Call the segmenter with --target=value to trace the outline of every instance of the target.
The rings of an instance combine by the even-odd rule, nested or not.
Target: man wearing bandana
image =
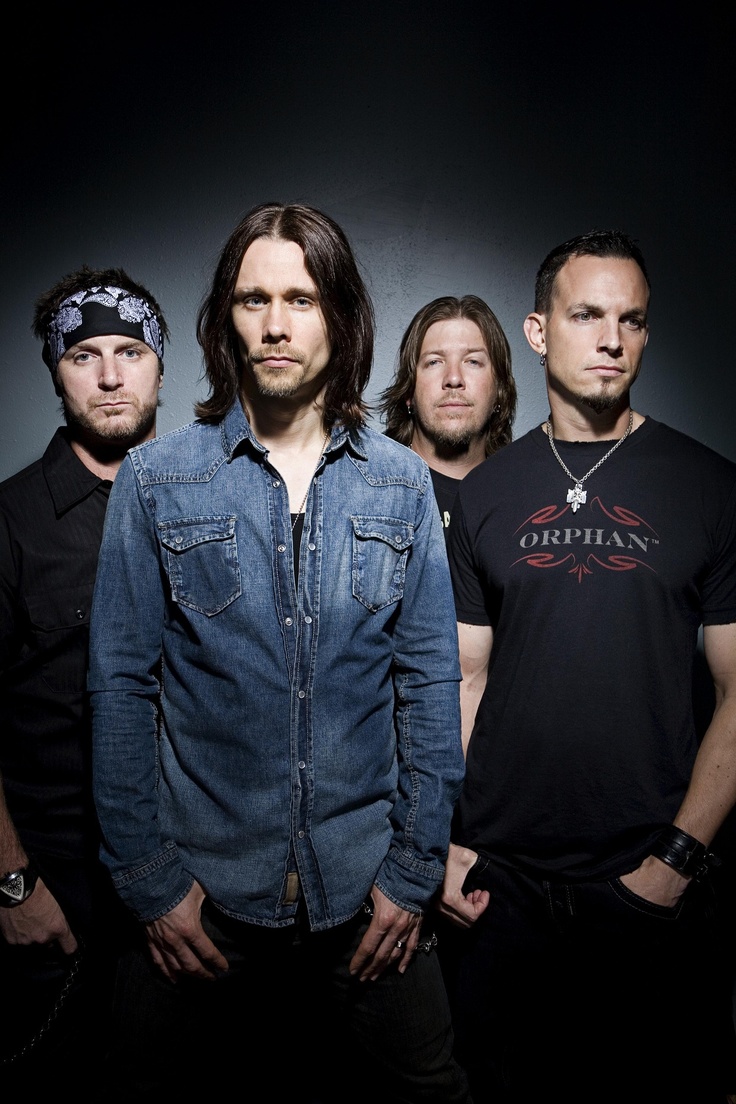
[[[108,495],[127,449],[154,436],[163,374],[163,343],[169,331],[155,298],[119,268],[98,271],[85,267],[64,277],[36,301],[33,325],[67,424],[56,431],[42,458],[0,485],[0,903],[0,970],[12,1010],[0,1044],[0,1062],[7,1073],[29,1075],[35,1088],[58,1084],[62,1069],[73,1070],[75,1089],[82,1091],[89,1076],[88,1099],[92,1099],[105,1028],[114,960],[119,906],[98,858],[99,837],[89,787],[90,729],[85,690],[90,607]]]

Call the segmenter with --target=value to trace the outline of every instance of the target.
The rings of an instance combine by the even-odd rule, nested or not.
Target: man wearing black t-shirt
[[[649,280],[639,246],[619,231],[593,231],[550,252],[537,274],[535,308],[524,329],[545,370],[550,408],[548,420],[471,472],[459,490],[448,546],[456,600],[463,681],[461,691],[467,773],[457,812],[440,911],[466,931],[454,997],[458,1043],[476,1101],[531,1103],[554,1085],[567,1104],[600,1101],[719,1104],[733,1088],[733,1029],[727,973],[718,957],[719,918],[712,908],[725,860],[717,836],[736,800],[736,465],[697,442],[630,408],[630,396],[648,337]],[[700,628],[715,691],[715,710],[701,740],[693,716],[692,681]]]
[[[114,920],[124,913],[98,858],[99,834],[92,804],[89,773],[91,736],[86,691],[90,607],[108,495],[127,449],[154,436],[163,372],[163,342],[169,331],[155,298],[120,269],[93,270],[85,266],[61,279],[36,301],[33,330],[44,343],[42,354],[61,402],[66,425],[55,433],[42,458],[0,484],[0,965],[8,1013],[0,1044],[0,1060],[8,1081],[40,1092],[66,1083],[87,1100],[96,1099],[98,1061],[106,1038],[115,946]]]
[[[484,301],[471,294],[458,298],[448,296],[435,299],[417,312],[401,340],[396,376],[381,398],[381,410],[386,420],[386,435],[408,446],[428,463],[447,540],[452,508],[461,479],[488,456],[511,440],[511,429],[516,408],[516,388],[512,373],[510,349],[498,319]]]

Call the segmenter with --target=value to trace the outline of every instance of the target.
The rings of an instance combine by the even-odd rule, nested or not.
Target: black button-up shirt
[[[87,469],[71,449],[65,428],[58,429],[41,459],[0,484],[0,765],[8,808],[26,849],[79,858],[97,844],[90,790],[90,734],[86,687],[90,608],[110,482],[101,480]]]

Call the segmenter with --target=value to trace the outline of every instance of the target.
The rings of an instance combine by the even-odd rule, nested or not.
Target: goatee
[[[622,404],[622,396],[619,394],[605,394],[594,396],[583,395],[579,397],[581,402],[592,410],[597,414],[602,414],[613,409]]]

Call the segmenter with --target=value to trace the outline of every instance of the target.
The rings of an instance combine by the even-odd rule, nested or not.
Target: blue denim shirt
[[[453,808],[465,773],[460,738],[458,654],[454,605],[442,529],[427,465],[411,451],[371,429],[348,433],[337,428],[310,485],[296,587],[288,491],[237,403],[219,424],[192,424],[131,450],[115,480],[108,507],[92,611],[89,685],[93,715],[95,796],[104,836],[103,857],[124,900],[142,920],[151,920],[174,908],[196,879],[215,904],[232,916],[270,927],[292,923],[302,893],[313,930],[328,929],[355,914],[375,883],[391,900],[409,911],[422,911],[441,883]]]

